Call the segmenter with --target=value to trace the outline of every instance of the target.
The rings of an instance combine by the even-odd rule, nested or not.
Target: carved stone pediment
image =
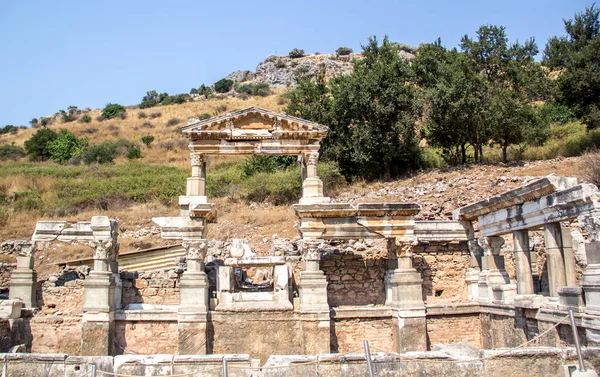
[[[326,136],[328,131],[327,127],[310,121],[256,107],[251,107],[236,111],[223,115],[203,120],[191,117],[188,121],[188,125],[182,128],[182,133],[193,140],[211,139],[231,141],[282,139],[296,139],[321,140]]]

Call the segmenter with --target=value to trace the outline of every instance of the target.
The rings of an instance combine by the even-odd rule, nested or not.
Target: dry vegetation
[[[167,164],[187,169],[189,165],[189,155],[182,150],[187,150],[187,141],[179,134],[179,128],[186,125],[187,119],[205,113],[214,116],[251,106],[257,106],[280,112],[283,107],[280,97],[281,89],[276,94],[265,97],[211,99],[164,106],[158,106],[141,110],[135,106],[127,107],[127,115],[125,119],[118,118],[101,121],[96,120],[102,110],[96,109],[88,113],[93,120],[89,123],[83,123],[76,121],[65,123],[57,119],[48,127],[55,130],[65,128],[73,132],[79,137],[85,137],[93,144],[106,140],[117,140],[122,138],[132,141],[140,142],[141,137],[147,135],[155,136],[155,139],[149,148],[144,147],[142,162],[154,164]],[[29,128],[24,130],[20,130],[15,134],[8,134],[0,135],[0,144],[14,144],[22,147],[24,143],[37,130]],[[168,125],[172,119],[178,119],[182,121],[175,125]],[[161,113],[159,117],[151,118],[152,113]],[[144,113],[147,117],[141,118],[137,117],[140,112]]]

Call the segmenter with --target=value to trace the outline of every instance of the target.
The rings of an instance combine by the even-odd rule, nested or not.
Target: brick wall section
[[[31,353],[64,353],[72,355],[79,355],[81,351],[81,317],[71,317],[47,315],[42,315],[31,318],[29,322],[29,326],[25,326],[31,337]]]
[[[465,279],[469,266],[469,254],[466,242],[456,243],[446,243],[432,242],[428,245],[419,245],[414,248],[414,266],[421,274],[423,281],[423,298],[428,303],[466,302],[468,297],[467,287]]]
[[[381,351],[390,352],[396,352],[395,345],[392,319],[372,318],[367,318],[363,319],[338,319],[331,321],[331,351],[342,353],[360,351],[364,350],[363,341],[368,340],[372,352],[377,352]]]
[[[40,291],[38,288],[38,293],[41,291],[41,296],[38,294],[38,304],[41,309],[40,315],[75,316],[81,316],[82,314],[84,287],[84,279],[79,279],[65,282],[64,285],[57,286],[55,283],[44,282]]]
[[[341,251],[323,256],[320,265],[327,278],[328,284],[328,304],[333,307],[347,305],[383,305],[385,301],[384,274],[387,268],[387,252],[383,250],[372,249],[365,253],[350,251]]]
[[[434,344],[443,344],[465,342],[472,344],[476,347],[481,348],[481,326],[479,314],[466,314],[462,315],[427,316],[427,333],[430,346]]]
[[[179,279],[179,275],[172,270],[170,271],[146,272],[135,273],[131,272],[122,272],[120,276],[123,282],[122,306],[125,307],[129,304],[134,303],[142,303],[166,305],[179,305],[180,301]]]
[[[117,321],[115,327],[115,340],[117,344],[117,349],[119,354],[176,354],[178,341],[178,326],[176,322],[125,322]]]

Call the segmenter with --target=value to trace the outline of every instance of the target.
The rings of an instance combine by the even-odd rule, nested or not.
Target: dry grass
[[[155,139],[150,148],[144,148],[142,162],[186,166],[189,159],[188,153],[176,148],[170,151],[160,148],[159,143],[168,141],[175,142],[183,138],[179,132],[179,128],[185,125],[188,117],[192,117],[203,113],[208,113],[213,116],[223,114],[223,108],[228,109],[224,112],[240,109],[251,106],[257,106],[276,111],[282,111],[284,105],[279,104],[279,95],[286,89],[278,89],[273,95],[265,97],[251,97],[247,99],[233,98],[203,100],[165,106],[160,106],[141,110],[136,107],[131,107],[127,109],[128,116],[124,119],[111,119],[100,122],[95,119],[100,115],[101,110],[92,110],[89,114],[92,118],[91,123],[81,123],[77,121],[66,123],[56,120],[48,127],[55,130],[65,128],[73,132],[78,136],[88,138],[91,144],[98,143],[104,140],[116,140],[122,138],[134,141],[140,141],[141,137],[147,135],[153,135]],[[0,135],[0,144],[11,143],[21,146],[37,130],[33,129],[19,130],[16,135],[10,134]],[[145,128],[141,126],[150,119],[146,118],[138,118],[138,112],[143,112],[147,115],[157,112],[163,113],[160,117],[149,120],[155,128]],[[183,120],[184,121],[176,126],[167,126],[168,121],[175,118]],[[85,131],[89,129],[97,129],[93,134]]]

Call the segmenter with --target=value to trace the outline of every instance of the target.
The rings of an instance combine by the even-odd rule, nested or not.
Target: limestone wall
[[[353,305],[383,305],[385,301],[384,277],[387,266],[387,251],[375,249],[372,253],[363,253],[343,250],[336,253],[323,255],[320,266],[327,278],[328,284],[328,302],[331,307]]]
[[[115,325],[115,340],[118,354],[177,354],[178,330],[177,322],[173,321],[138,321],[134,322],[126,321],[117,321]]]
[[[450,243],[432,242],[428,245],[419,245],[414,248],[414,266],[421,274],[423,281],[423,297],[426,303],[462,302],[466,302],[468,294],[466,283],[466,274],[469,268],[469,253],[466,243]]]
[[[12,271],[16,268],[16,263],[8,263],[0,262],[0,290],[5,290],[9,289],[9,285],[10,275]]]
[[[123,282],[122,301],[122,306],[125,307],[129,304],[136,303],[141,303],[167,305],[179,305],[180,300],[179,281],[179,274],[173,270],[165,270],[167,271],[147,272],[131,272],[123,271],[120,275]]]

